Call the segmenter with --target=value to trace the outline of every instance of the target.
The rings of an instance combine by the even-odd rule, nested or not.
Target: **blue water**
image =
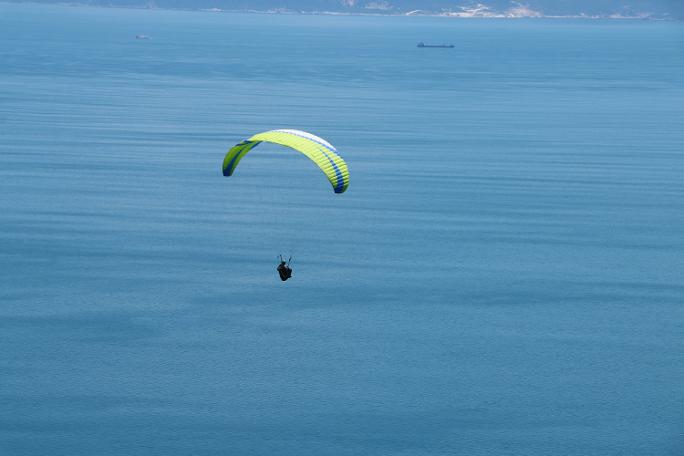
[[[5,455],[681,455],[684,450],[684,26],[680,23],[624,21],[510,21],[221,14],[0,4],[0,454]],[[280,127],[306,129],[333,142],[348,162],[352,176],[349,192],[335,196],[325,178],[303,157],[266,144],[254,150],[230,179],[219,168],[227,147],[258,131]],[[281,284],[274,270],[278,253],[294,254],[294,279]],[[417,41],[455,43],[455,49],[416,49]]]

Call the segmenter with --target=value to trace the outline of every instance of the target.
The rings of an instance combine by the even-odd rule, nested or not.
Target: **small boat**
[[[453,48],[456,47],[452,44],[426,44],[423,42],[419,42],[417,45],[418,48]]]
[[[135,36],[136,39],[141,40],[145,40],[150,38],[150,37],[146,35],[139,34]]]

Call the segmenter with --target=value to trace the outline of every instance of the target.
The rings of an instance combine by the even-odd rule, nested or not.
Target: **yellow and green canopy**
[[[335,193],[343,193],[349,186],[349,173],[347,165],[343,159],[337,154],[337,150],[328,142],[312,134],[299,130],[281,129],[259,133],[239,143],[231,148],[225,157],[223,163],[223,176],[231,176],[242,158],[252,149],[260,143],[265,142],[277,144],[293,149],[305,155],[321,169],[331,183]]]

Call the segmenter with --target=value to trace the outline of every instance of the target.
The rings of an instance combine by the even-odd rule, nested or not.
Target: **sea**
[[[220,13],[0,3],[0,455],[70,456],[359,455],[678,456],[684,454],[684,23],[671,21],[534,19],[502,20],[415,17]],[[304,129],[333,143],[348,164],[352,180],[346,193],[335,194],[326,178],[304,155],[264,143],[246,156],[232,177],[223,177],[220,165],[228,148],[257,132],[279,128]],[[281,283],[275,269],[278,255],[292,256],[293,278]],[[455,48],[417,48],[418,41]]]

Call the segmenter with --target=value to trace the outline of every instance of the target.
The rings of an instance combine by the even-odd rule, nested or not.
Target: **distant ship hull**
[[[456,47],[452,44],[444,44],[436,45],[426,44],[422,42],[421,42],[417,44],[418,49],[419,48],[452,48]]]

